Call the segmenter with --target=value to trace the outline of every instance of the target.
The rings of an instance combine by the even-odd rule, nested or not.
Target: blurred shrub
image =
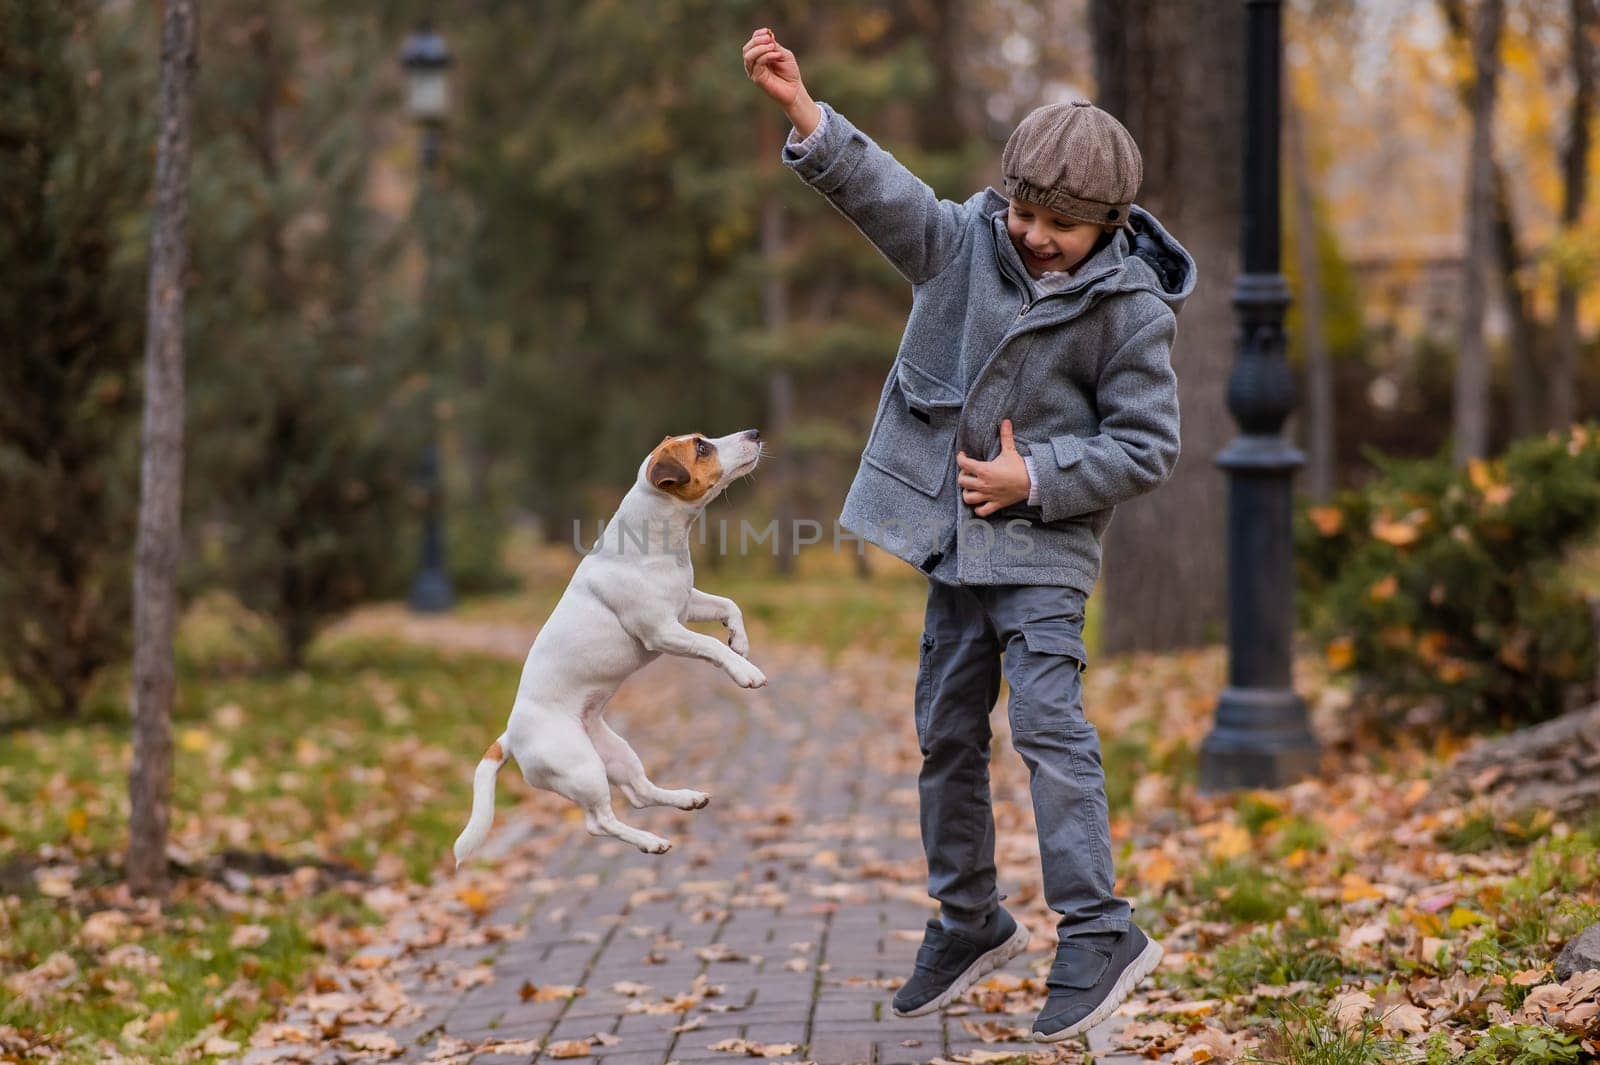
[[[1334,671],[1361,676],[1378,696],[1398,700],[1437,699],[1453,722],[1464,724],[1531,722],[1562,712],[1569,687],[1595,676],[1595,632],[1588,605],[1563,572],[1564,555],[1600,527],[1600,428],[1574,425],[1569,434],[1522,440],[1497,461],[1474,461],[1466,472],[1455,472],[1444,458],[1395,462],[1375,458],[1381,474],[1363,489],[1341,493],[1330,505],[1306,507],[1295,518],[1304,617],[1316,634]]]
[[[380,67],[362,61],[383,43],[370,19],[329,17],[313,42],[285,11],[234,0],[220,0],[202,26],[204,62],[196,88],[196,148],[192,181],[193,289],[190,314],[192,431],[186,497],[189,527],[206,531],[192,578],[230,590],[245,607],[272,621],[287,665],[299,665],[310,641],[325,622],[357,602],[402,593],[414,562],[402,549],[418,502],[414,479],[431,410],[440,404],[418,358],[427,351],[428,308],[398,308],[414,288],[393,272],[400,239],[412,231],[376,212],[368,195],[373,157],[365,141],[383,105]]]
[[[451,500],[446,507],[447,527],[446,531],[447,563],[455,593],[459,596],[507,593],[515,590],[519,585],[516,575],[506,566],[504,549],[510,526],[499,509],[486,503],[475,504],[467,500]]]
[[[154,132],[140,101],[152,97],[137,50],[144,44],[134,12],[104,12],[81,1],[44,4],[0,0],[0,674],[9,673],[26,714],[75,715],[98,670],[125,653],[128,635],[142,332],[144,238],[139,228]]]

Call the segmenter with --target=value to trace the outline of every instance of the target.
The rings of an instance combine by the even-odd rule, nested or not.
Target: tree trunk
[[[1508,318],[1511,344],[1506,361],[1510,398],[1511,436],[1520,437],[1536,433],[1540,426],[1543,389],[1544,364],[1529,296],[1520,278],[1521,261],[1507,177],[1496,159],[1492,164],[1494,196],[1495,265]]]
[[[171,713],[175,690],[174,637],[177,608],[176,576],[180,549],[184,403],[183,321],[193,80],[196,67],[197,15],[194,0],[167,0],[162,39],[161,107],[148,299],[141,488],[134,586],[133,730],[130,781],[130,836],[127,864],[129,884],[134,893],[163,895],[167,885],[166,843],[171,777]]]
[[[1590,142],[1589,125],[1593,104],[1593,56],[1589,36],[1594,19],[1593,0],[1571,0],[1570,50],[1575,85],[1563,158],[1563,198],[1561,219],[1564,234],[1574,234],[1586,201],[1586,161]],[[1577,312],[1578,297],[1577,280],[1565,268],[1560,273],[1557,308],[1555,364],[1551,372],[1548,391],[1547,420],[1549,427],[1562,431],[1577,418],[1578,363],[1580,343]]]
[[[1099,104],[1123,121],[1138,143],[1144,157],[1144,184],[1139,198],[1189,249],[1198,264],[1198,286],[1181,315],[1172,361],[1178,372],[1183,456],[1171,479],[1157,491],[1120,506],[1105,539],[1103,650],[1165,649],[1221,639],[1226,615],[1226,483],[1213,461],[1235,431],[1224,401],[1236,334],[1230,294],[1239,269],[1244,19],[1243,4],[1200,5],[1180,0],[1091,0]]]
[[[1293,93],[1286,90],[1284,111],[1288,166],[1291,177],[1300,286],[1297,298],[1300,312],[1301,338],[1305,354],[1308,403],[1306,429],[1308,455],[1307,490],[1311,498],[1322,503],[1332,495],[1335,479],[1334,394],[1332,372],[1325,338],[1323,282],[1320,267],[1320,251],[1302,113],[1293,99]]]
[[[1491,151],[1490,160],[1493,205],[1494,263],[1484,269],[1495,269],[1509,322],[1511,346],[1506,363],[1510,387],[1512,435],[1521,436],[1538,430],[1538,409],[1542,407],[1546,374],[1528,294],[1519,278],[1522,261],[1507,174],[1499,159]],[[1464,0],[1439,0],[1446,26],[1459,48],[1473,49],[1473,34]],[[1474,108],[1475,74],[1459,80],[1456,90],[1464,108]]]
[[[1472,38],[1474,81],[1472,91],[1472,135],[1468,166],[1470,176],[1466,220],[1466,253],[1460,345],[1454,395],[1453,462],[1463,468],[1469,459],[1488,454],[1489,388],[1487,345],[1484,330],[1484,306],[1487,289],[1486,280],[1494,255],[1493,154],[1493,117],[1499,70],[1499,45],[1504,18],[1504,0],[1482,0]]]

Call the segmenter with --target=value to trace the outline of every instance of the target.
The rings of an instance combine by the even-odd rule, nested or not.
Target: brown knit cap
[[[1083,99],[1037,107],[1021,121],[1003,149],[1001,163],[1005,194],[1042,206],[1062,215],[1093,223],[1123,226],[1142,180],[1142,156],[1133,138],[1116,118]]]

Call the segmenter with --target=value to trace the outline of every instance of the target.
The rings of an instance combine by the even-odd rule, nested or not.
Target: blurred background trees
[[[137,471],[138,384],[143,340],[142,230],[154,123],[153,64],[129,35],[101,32],[90,3],[44,4],[7,0],[0,4],[0,661],[25,702],[54,715],[74,716],[95,673],[123,654],[129,644],[130,558]]]
[[[1035,105],[1074,94],[1096,96],[1127,120],[1147,155],[1145,201],[1195,253],[1203,272],[1174,356],[1183,391],[1185,456],[1173,484],[1119,516],[1106,555],[1106,648],[1180,645],[1221,635],[1223,481],[1211,459],[1231,431],[1220,392],[1232,352],[1231,289],[1236,258],[1237,68],[1187,60],[1231,53],[1234,9],[1062,0],[657,3],[479,0],[432,11],[457,60],[438,196],[419,203],[415,137],[402,108],[396,50],[428,6],[417,0],[245,4],[218,0],[204,23],[193,173],[186,591],[224,591],[272,620],[282,662],[296,663],[319,627],[354,601],[400,594],[416,564],[419,456],[429,402],[442,420],[451,571],[463,592],[495,586],[501,535],[514,523],[570,543],[574,522],[608,515],[646,448],[665,433],[760,426],[774,444],[770,467],[733,491],[725,516],[833,519],[854,469],[911,294],[859,234],[776,162],[785,127],[747,84],[736,52],[753,26],[770,24],[801,56],[808,83],[950,198],[999,181],[998,151],[1017,120]],[[1285,8],[1286,76],[1297,121],[1285,155],[1286,266],[1296,291],[1290,355],[1307,375],[1295,427],[1318,472],[1301,487],[1319,496],[1369,481],[1376,456],[1427,457],[1450,447],[1463,321],[1483,312],[1483,448],[1487,454],[1595,412],[1592,161],[1593,0],[1505,0],[1488,168],[1489,241],[1466,243],[1478,0],[1295,0]],[[8,341],[0,371],[0,670],[30,694],[6,703],[67,711],[125,644],[140,316],[155,103],[157,20],[141,6],[1,1],[0,330]],[[431,232],[433,283],[424,287],[423,224]],[[1183,540],[1160,535],[1185,513]]]

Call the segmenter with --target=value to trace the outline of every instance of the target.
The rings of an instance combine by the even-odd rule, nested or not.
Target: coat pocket
[[[916,368],[902,358],[898,360],[863,456],[866,462],[927,495],[937,497],[954,462],[953,447],[963,397],[960,389]]]

